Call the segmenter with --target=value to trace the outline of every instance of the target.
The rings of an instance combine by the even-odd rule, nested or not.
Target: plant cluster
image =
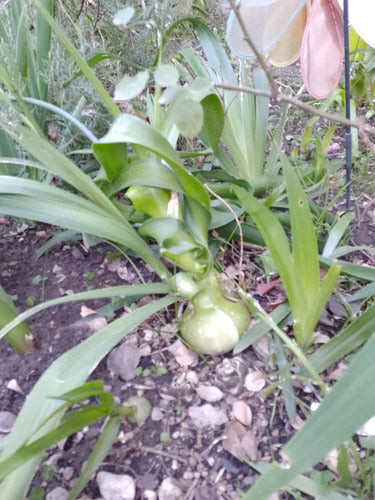
[[[128,65],[128,72],[117,82],[111,96],[94,67],[105,59],[126,61],[102,51],[94,55],[79,51],[66,35],[54,16],[52,0],[30,1],[36,17],[35,35],[28,28],[30,14],[20,0],[9,0],[9,11],[14,39],[9,34],[9,26],[1,22],[0,101],[6,103],[12,119],[3,122],[0,131],[0,214],[48,223],[83,234],[85,238],[111,242],[119,252],[131,252],[153,268],[161,282],[91,290],[35,305],[19,315],[0,286],[0,335],[22,354],[30,350],[31,334],[25,321],[38,311],[61,303],[107,297],[162,296],[116,320],[54,361],[31,391],[2,450],[0,462],[0,497],[23,498],[44,451],[54,443],[102,417],[107,419],[102,433],[69,498],[76,498],[99,465],[114,442],[121,418],[133,419],[141,426],[150,411],[146,401],[132,400],[119,409],[100,382],[85,383],[93,366],[142,321],[166,307],[181,302],[187,303],[179,324],[182,340],[201,355],[218,355],[247,348],[260,336],[271,331],[276,345],[281,346],[277,358],[287,413],[292,423],[296,416],[296,400],[293,390],[293,376],[316,385],[323,403],[281,450],[288,466],[252,464],[262,475],[243,497],[260,499],[288,487],[344,498],[344,480],[321,485],[302,475],[322,459],[332,448],[339,447],[342,459],[337,475],[345,477],[349,451],[343,444],[375,413],[373,387],[375,342],[372,335],[375,322],[375,307],[371,305],[319,349],[314,344],[316,324],[341,275],[370,282],[351,299],[366,299],[374,294],[374,271],[338,259],[353,250],[340,245],[348,231],[351,215],[335,219],[310,201],[307,188],[315,188],[330,176],[323,156],[334,131],[330,128],[321,142],[314,141],[320,157],[313,169],[296,167],[282,151],[283,132],[288,116],[289,97],[280,98],[279,121],[270,131],[269,108],[276,84],[264,67],[254,71],[242,64],[235,70],[219,39],[201,18],[169,19],[163,2],[154,2],[152,17],[147,9],[138,15],[131,4],[114,15],[118,39],[124,41],[129,28],[135,29],[142,21],[152,33],[158,50],[148,67]],[[266,246],[289,300],[269,314],[255,301],[243,282],[234,282],[230,288],[223,286],[215,259],[219,242],[226,239]],[[50,102],[47,75],[52,32],[68,66],[73,61],[77,69],[71,79],[84,78],[112,123],[99,139],[100,126],[92,128],[82,121],[84,102],[72,112]],[[54,145],[45,126],[47,113],[61,117],[84,137],[85,150]],[[358,350],[343,377],[330,388],[320,375],[340,359]],[[164,50],[168,40],[183,29],[196,33],[200,49],[187,39],[176,58]],[[328,229],[325,241],[320,240],[314,222],[323,219]],[[100,405],[94,407],[82,401],[97,396]],[[17,61],[9,58],[12,43],[16,43]],[[204,5],[194,2],[189,7],[202,13]],[[311,129],[305,128],[304,144],[309,143]],[[352,481],[346,489],[351,496],[356,485]],[[251,316],[257,322],[249,329]]]

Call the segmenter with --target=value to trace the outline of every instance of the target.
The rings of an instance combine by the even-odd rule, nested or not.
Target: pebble
[[[182,496],[182,491],[173,480],[174,479],[169,478],[165,478],[162,482],[158,490],[158,496],[159,500],[179,500]]]
[[[200,428],[210,426],[219,426],[224,424],[229,420],[225,412],[209,404],[206,404],[201,406],[191,406],[188,411],[189,416],[196,426]]]
[[[117,475],[112,473],[102,471],[97,474],[96,480],[101,494],[104,500],[134,500],[136,492],[136,488],[134,479],[130,476],[125,474],[121,475]]]
[[[73,467],[69,466],[67,466],[63,471],[63,478],[68,481],[73,478],[74,472],[74,471]]]
[[[257,392],[261,391],[264,387],[266,383],[265,379],[261,373],[256,371],[252,371],[246,376],[244,384],[247,390],[253,392]]]
[[[232,407],[232,411],[233,417],[244,425],[246,426],[250,426],[252,422],[252,413],[251,409],[245,402],[238,400],[239,401],[234,401]]]
[[[68,491],[65,489],[61,487],[56,487],[47,494],[45,498],[47,499],[45,500],[66,500],[68,497]]]
[[[16,419],[16,415],[8,411],[1,411],[0,414],[0,432],[3,433],[9,433],[11,430]]]
[[[164,414],[161,410],[161,409],[157,407],[153,407],[152,411],[151,412],[151,420],[154,421],[159,421],[163,419],[164,415]]]
[[[108,357],[107,362],[107,367],[110,371],[116,375],[120,375],[121,378],[126,381],[132,380],[135,377],[134,372],[135,368],[137,367],[140,360],[140,356],[138,348],[127,343],[123,343],[118,347],[112,350]]]
[[[144,498],[147,500],[155,500],[157,499],[157,495],[154,491],[150,490],[145,490],[143,493]]]

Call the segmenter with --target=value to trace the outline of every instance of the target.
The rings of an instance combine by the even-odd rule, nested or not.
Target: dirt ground
[[[120,343],[137,350],[140,360],[134,378],[119,374],[108,356],[97,366],[90,380],[103,380],[106,390],[113,392],[118,405],[134,395],[141,395],[148,399],[152,408],[151,414],[142,428],[123,420],[118,438],[99,470],[119,474],[129,474],[135,481],[137,499],[154,498],[164,480],[171,478],[176,496],[158,498],[211,499],[238,499],[236,488],[246,489],[255,481],[256,473],[241,459],[266,461],[278,456],[278,450],[300,425],[306,413],[301,405],[294,427],[288,420],[279,390],[264,395],[263,389],[277,379],[265,339],[234,357],[230,355],[203,360],[176,341],[177,326],[173,309],[145,322]],[[138,282],[139,278],[127,258],[116,258],[110,245],[103,243],[87,249],[80,240],[62,241],[37,259],[37,251],[57,229],[39,224],[35,226],[8,221],[0,225],[0,283],[10,295],[17,297],[15,302],[20,312],[31,304],[87,289]],[[2,340],[0,354],[0,411],[8,411],[17,415],[27,395],[44,370],[61,354],[81,341],[115,315],[123,314],[128,306],[119,303],[114,313],[109,300],[64,305],[43,311],[28,321],[38,344],[34,354],[19,356]],[[70,491],[99,434],[102,421],[49,449],[46,460],[35,477],[31,489],[41,497],[58,486]],[[258,249],[249,248],[245,256],[245,273],[252,276],[255,295],[268,310],[286,299],[280,283],[267,290],[260,285],[265,282],[257,264]],[[329,335],[344,321],[342,308],[333,299],[328,306],[319,325],[320,334]],[[85,489],[82,498],[98,499],[101,495],[95,476]],[[297,396],[308,405],[314,398],[310,388],[295,385]],[[151,281],[156,277],[142,263],[135,261],[145,280]],[[365,237],[373,227],[357,225],[356,238]],[[232,255],[225,255],[230,269]],[[88,312],[88,307],[96,314],[83,318]]]

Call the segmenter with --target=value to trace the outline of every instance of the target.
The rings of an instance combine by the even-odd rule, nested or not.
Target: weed
[[[26,305],[29,307],[30,307],[34,306],[35,302],[35,296],[33,295],[31,295],[27,297],[26,301]]]

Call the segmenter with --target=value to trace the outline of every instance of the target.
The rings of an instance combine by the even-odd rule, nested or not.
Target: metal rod
[[[348,0],[344,0],[343,4],[344,22],[344,57],[345,79],[345,98],[346,118],[350,120],[351,113],[350,110],[350,78],[349,55],[349,31]],[[350,187],[351,177],[352,155],[352,140],[351,127],[346,125],[345,130],[345,157],[346,179],[346,212],[349,212],[350,208]]]

